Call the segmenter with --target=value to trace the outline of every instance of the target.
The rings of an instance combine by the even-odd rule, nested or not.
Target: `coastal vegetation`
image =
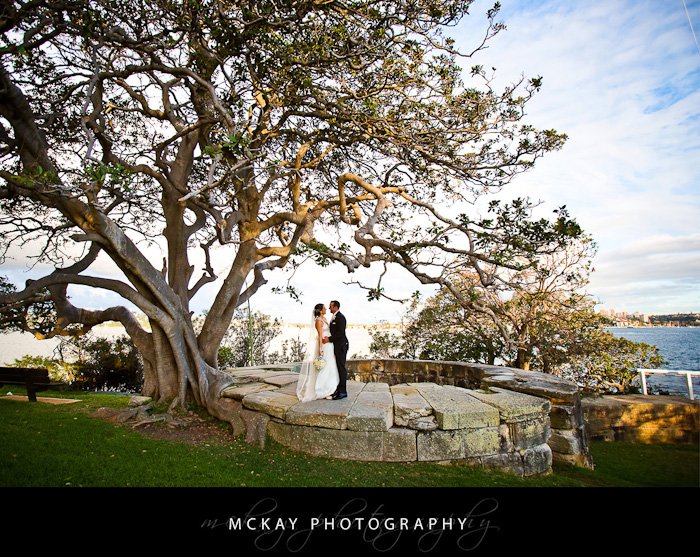
[[[477,274],[464,271],[452,280],[451,288],[443,288],[435,295],[424,301],[414,297],[405,315],[398,335],[375,327],[370,352],[379,357],[478,362],[493,365],[497,363],[526,370],[533,370],[556,374],[573,380],[585,390],[603,392],[629,392],[637,375],[637,368],[657,368],[664,362],[656,347],[618,337],[603,329],[608,320],[595,311],[596,300],[586,292],[593,266],[596,248],[592,239],[583,235],[552,253],[533,256],[533,265],[500,274],[494,284],[485,287]]]

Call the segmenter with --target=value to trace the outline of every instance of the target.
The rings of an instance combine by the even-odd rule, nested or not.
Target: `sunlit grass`
[[[597,469],[592,471],[566,466],[556,466],[553,475],[526,478],[459,465],[443,465],[427,463],[379,463],[348,461],[313,457],[294,452],[274,442],[269,442],[265,449],[246,444],[241,438],[195,445],[182,442],[152,439],[138,432],[90,417],[90,413],[102,406],[125,407],[128,397],[68,392],[48,392],[41,395],[81,399],[77,404],[57,405],[0,400],[0,485],[6,486],[296,486],[352,487],[397,486],[477,486],[481,487],[592,486],[698,486],[699,462],[698,445],[646,445],[626,443],[593,443],[592,450]],[[10,390],[17,395],[22,390],[1,388],[0,395]]]

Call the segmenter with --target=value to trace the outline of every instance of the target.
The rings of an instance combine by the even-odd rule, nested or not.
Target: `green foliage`
[[[270,363],[295,363],[303,361],[306,354],[306,344],[298,338],[294,339],[287,339],[283,341],[281,353],[273,352],[269,354],[269,359]]]
[[[85,168],[85,175],[91,180],[101,185],[108,181],[111,186],[120,187],[127,191],[130,190],[133,173],[127,169],[121,164],[95,164]]]
[[[249,138],[246,137],[241,134],[232,133],[227,135],[220,148],[237,157],[243,154],[244,150],[246,149],[250,142]]]
[[[269,350],[271,341],[280,334],[281,325],[278,319],[258,311],[253,312],[249,320],[247,311],[238,309],[218,351],[218,364],[221,369],[265,364],[272,362]],[[251,339],[252,343],[253,360],[251,363]]]
[[[386,330],[386,324],[371,326],[369,329],[371,340],[369,347],[370,352],[373,357],[382,358],[400,358],[404,357],[404,353],[402,349],[402,339],[388,330]]]
[[[40,338],[50,335],[56,327],[56,316],[54,303],[49,300],[47,290],[43,290],[21,304],[0,305],[0,332],[7,331],[28,331]],[[8,294],[16,292],[16,287],[5,276],[0,276],[0,294]]]
[[[632,381],[638,377],[637,368],[658,368],[663,361],[656,347],[616,337],[602,329],[606,322],[593,311],[593,301],[584,296],[576,295],[561,299],[542,300],[540,296],[531,299],[532,292],[517,292],[501,306],[492,306],[493,310],[509,317],[506,333],[517,338],[522,332],[520,343],[509,349],[502,332],[491,318],[478,312],[466,310],[450,292],[442,290],[419,307],[416,303],[404,316],[398,335],[381,326],[370,327],[371,338],[370,351],[374,357],[471,362],[506,365],[557,374],[574,381],[586,390],[609,393],[628,392],[632,387]],[[526,321],[522,317],[530,315],[533,307],[538,308]],[[480,303],[487,304],[489,300],[479,299]]]
[[[384,325],[370,327],[370,334],[372,338],[369,349],[373,357],[475,362],[493,364],[496,359],[504,356],[504,344],[493,322],[482,316],[472,315],[466,320],[465,312],[454,298],[450,296],[444,290],[435,296],[428,299],[422,307],[418,307],[418,298],[414,297],[412,305],[403,318],[399,334],[394,334]]]
[[[75,372],[75,384],[84,390],[110,390],[140,392],[143,384],[143,363],[136,347],[128,336],[122,336],[111,339],[87,335],[82,337],[66,340],[61,348],[63,358],[73,361],[72,365]]]
[[[77,371],[75,365],[64,361],[48,357],[28,355],[25,355],[20,358],[15,359],[10,365],[10,367],[23,367],[44,368],[49,371],[49,376],[51,380],[66,383],[72,383],[75,379]]]
[[[586,390],[601,392],[622,393],[629,392],[632,387],[632,382],[639,377],[638,368],[652,369],[660,367],[665,362],[655,346],[615,336],[607,331],[597,329],[588,332],[581,337],[578,353],[562,365],[558,374],[574,381]]]
[[[290,285],[286,285],[285,287],[272,287],[271,291],[276,294],[287,294],[289,297],[298,302],[301,302],[300,293],[294,286]]]

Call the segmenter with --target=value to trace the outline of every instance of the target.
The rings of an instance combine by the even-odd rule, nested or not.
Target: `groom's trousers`
[[[346,340],[345,342],[334,343],[334,350],[339,376],[339,381],[337,391],[339,393],[347,393],[346,385],[347,379],[347,372],[346,365],[347,353],[349,349],[349,344]]]

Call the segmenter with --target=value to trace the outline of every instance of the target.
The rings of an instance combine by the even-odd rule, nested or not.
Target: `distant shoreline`
[[[609,329],[641,329],[664,328],[700,328],[700,326],[694,325],[636,325],[632,326],[616,325],[607,325],[602,328]]]

